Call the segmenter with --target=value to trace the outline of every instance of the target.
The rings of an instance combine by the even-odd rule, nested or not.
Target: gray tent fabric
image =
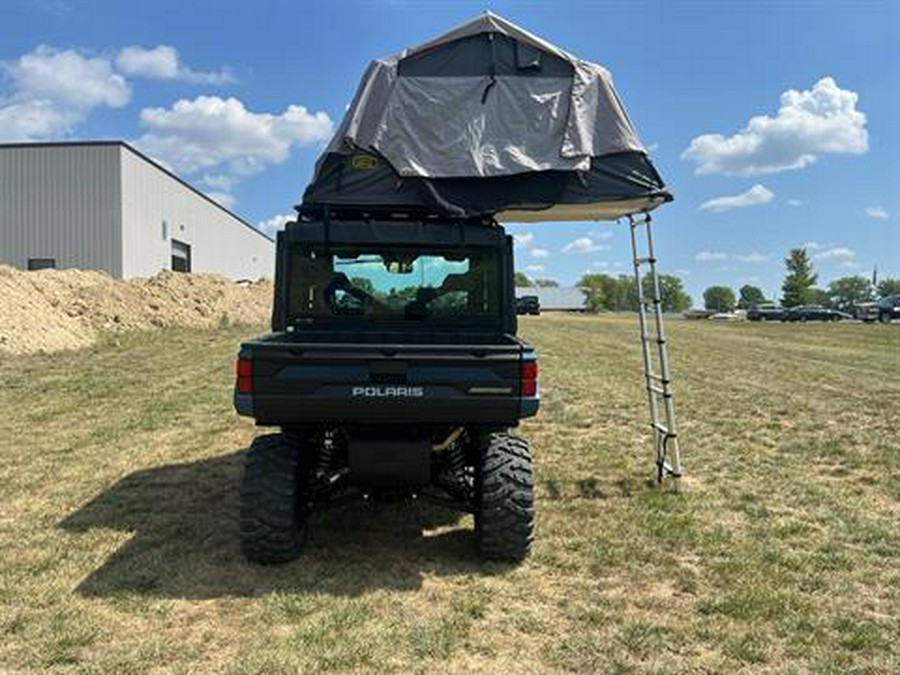
[[[420,207],[455,217],[500,216],[505,212],[541,211],[545,219],[593,219],[620,215],[621,208],[647,210],[670,198],[648,158],[604,68],[577,58],[494,14],[486,13],[433,40],[390,57],[372,61],[334,138],[317,164],[315,178],[304,196],[304,208],[368,205],[373,208]],[[578,186],[594,184],[594,193],[586,195]]]

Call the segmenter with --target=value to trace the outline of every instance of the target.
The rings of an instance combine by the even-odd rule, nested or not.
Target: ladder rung
[[[682,478],[682,473],[675,471],[673,467],[667,462],[663,462],[659,464],[664,473],[674,478]]]
[[[642,264],[655,264],[658,260],[654,257],[650,256],[648,257],[639,257],[634,259],[635,266],[638,266]]]
[[[661,423],[656,422],[651,424],[652,428],[661,433],[671,438],[677,438],[677,434],[671,433],[667,427]]]
[[[665,385],[670,383],[671,381],[655,373],[649,372],[651,373],[646,373],[646,377],[659,382]]]
[[[657,387],[653,385],[648,385],[647,389],[652,392],[667,398],[671,397],[671,393],[664,388]]]
[[[641,339],[644,342],[655,342],[660,345],[666,345],[666,338],[652,338],[650,335],[644,336],[642,334]]]

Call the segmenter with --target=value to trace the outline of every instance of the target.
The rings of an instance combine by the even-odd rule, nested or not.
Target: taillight
[[[533,360],[521,362],[520,370],[521,386],[521,397],[535,397],[537,394],[537,380],[539,371],[537,362]]]
[[[235,362],[236,372],[236,389],[238,393],[245,394],[252,393],[252,361],[245,359],[239,359]]]

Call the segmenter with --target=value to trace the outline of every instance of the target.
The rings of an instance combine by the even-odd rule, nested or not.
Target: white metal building
[[[24,269],[39,269],[48,267],[104,270],[118,278],[152,276],[162,270],[218,273],[234,279],[274,277],[274,244],[267,236],[123,141],[0,144],[0,262]]]
[[[580,288],[574,287],[516,287],[515,292],[517,298],[528,296],[537,296],[542,311],[586,311],[585,294]]]

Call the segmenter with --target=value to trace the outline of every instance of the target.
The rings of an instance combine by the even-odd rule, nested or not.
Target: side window
[[[46,269],[56,269],[56,259],[52,258],[29,258],[27,264],[27,269],[31,271]]]

